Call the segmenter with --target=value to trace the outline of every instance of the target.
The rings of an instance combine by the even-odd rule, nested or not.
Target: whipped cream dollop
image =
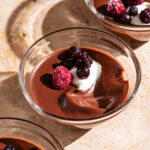
[[[136,5],[136,6],[138,10],[138,15],[132,17],[132,19],[131,24],[136,25],[150,25],[150,23],[147,24],[142,22],[140,19],[140,15],[141,11],[147,8],[150,8],[150,3],[149,2],[145,2],[139,5]],[[129,11],[130,7],[128,7],[127,9],[127,13]]]
[[[72,83],[77,86],[79,91],[86,92],[84,91],[90,90],[87,92],[92,92],[95,86],[97,80],[100,78],[102,70],[101,68],[102,68],[100,64],[97,62],[93,60],[93,62],[90,67],[89,69],[90,71],[90,76],[89,74],[88,78],[84,79],[80,79],[77,75],[77,67],[74,66],[70,71],[71,72],[73,76],[73,80]]]

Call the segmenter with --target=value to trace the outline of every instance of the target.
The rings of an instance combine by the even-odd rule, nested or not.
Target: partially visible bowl
[[[34,145],[38,147],[39,149],[40,150],[64,150],[58,141],[51,133],[41,126],[29,121],[17,118],[0,118],[0,142],[4,140],[5,138],[7,143],[7,139],[18,139],[24,141],[25,141]],[[26,150],[26,147],[23,147],[23,149],[25,148]]]
[[[114,21],[108,17],[107,17],[103,14],[98,11],[95,6],[95,1],[99,1],[100,4],[102,1],[102,4],[107,4],[108,0],[85,0],[86,4],[92,13],[94,13],[97,17],[100,22],[106,27],[116,33],[119,34],[123,35],[127,35],[136,40],[142,41],[146,41],[150,40],[150,26],[139,26],[127,25],[121,24],[117,22]],[[150,0],[146,0],[144,1],[150,2]]]

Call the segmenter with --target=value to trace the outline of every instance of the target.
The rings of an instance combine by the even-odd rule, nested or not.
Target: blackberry
[[[77,67],[80,66],[78,67],[82,66],[86,67],[90,67],[92,63],[92,58],[88,55],[86,51],[82,51],[76,54],[76,62],[75,64]]]
[[[138,8],[136,6],[132,6],[129,10],[129,14],[132,16],[136,16],[138,13]]]
[[[92,58],[88,55],[87,57],[89,61],[90,65],[91,64],[93,63]]]
[[[82,53],[82,57],[83,59],[87,57],[88,55],[86,51],[83,51]]]
[[[128,5],[130,6],[139,5],[143,3],[145,1],[143,0],[127,0]]]
[[[89,68],[85,67],[81,67],[77,69],[77,74],[80,79],[85,79],[89,76],[90,72]]]
[[[80,52],[75,54],[73,57],[77,59],[78,58],[82,58],[82,51]]]
[[[70,58],[66,60],[67,61],[62,62],[62,65],[68,69],[70,70],[75,64],[74,59]]]
[[[73,46],[69,48],[68,52],[71,57],[72,53],[77,49],[75,48],[77,47]]]
[[[77,47],[73,46],[71,47],[70,47],[68,52],[70,57],[74,57],[77,53],[81,52],[81,49]]]
[[[81,58],[77,58],[75,64],[77,67],[82,65],[83,60]]]
[[[77,53],[72,57],[76,58],[80,58],[83,59],[87,57],[87,52],[86,51],[82,51]]]
[[[122,13],[119,18],[120,23],[126,24],[130,24],[131,22],[131,16],[127,13]]]
[[[141,10],[140,17],[140,18],[142,22],[147,24],[150,23],[150,8],[148,8],[144,9],[142,12]]]
[[[80,79],[84,79],[88,77],[90,73],[89,67],[90,67],[93,62],[92,59],[85,50],[81,50],[81,49],[74,46],[70,47],[70,48],[68,52],[70,57],[70,58],[65,61],[65,63],[64,61],[62,65],[68,69],[70,69],[75,65],[77,68],[77,75]]]
[[[83,59],[83,61],[84,64],[82,64],[86,67],[90,67],[92,63],[91,57],[89,56]]]

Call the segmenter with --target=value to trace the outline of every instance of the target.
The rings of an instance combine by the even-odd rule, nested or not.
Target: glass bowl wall
[[[85,0],[86,4],[91,12],[96,16],[97,16],[97,17],[101,24],[102,24],[107,28],[116,33],[119,35],[127,35],[136,40],[142,41],[146,41],[150,40],[150,25],[148,26],[138,26],[126,25],[118,23],[110,19],[98,11],[97,10],[94,5],[94,1],[96,0]],[[144,0],[149,2],[150,2],[150,0]],[[106,0],[106,5],[108,1]],[[103,0],[98,0],[101,1],[105,1]]]
[[[62,124],[75,127],[84,128],[90,128],[96,125],[105,120],[114,116],[123,110],[133,99],[136,93],[139,86],[141,77],[141,73],[140,66],[136,57],[130,47],[122,41],[116,37],[103,31],[98,30],[96,29],[80,27],[70,28],[64,29],[50,33],[37,41],[31,46],[23,58],[20,66],[19,75],[19,81],[24,95],[29,103],[32,107],[34,109],[39,113],[48,118]],[[128,77],[129,83],[129,91],[127,97],[127,101],[123,105],[116,109],[101,116],[93,118],[81,119],[70,119],[61,117],[51,113],[47,112],[41,108],[35,103],[30,94],[29,86],[30,82],[30,78],[35,68],[47,57],[53,53],[58,50],[68,48],[72,46],[85,47],[93,49],[97,49],[106,53],[116,58],[121,65],[125,68]]]

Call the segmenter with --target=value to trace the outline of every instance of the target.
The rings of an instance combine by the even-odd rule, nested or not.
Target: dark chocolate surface
[[[128,81],[124,81],[122,78],[122,72],[124,71],[122,67],[114,58],[110,56],[105,53],[100,52],[99,50],[95,50],[84,48],[92,58],[98,62],[102,65],[102,74],[100,78],[97,82],[96,86],[93,92],[90,93],[86,92],[79,92],[75,86],[71,85],[63,90],[58,90],[53,87],[52,82],[52,75],[54,67],[61,62],[60,58],[62,57],[66,50],[60,50],[52,54],[45,59],[34,71],[31,78],[30,87],[31,96],[35,103],[48,112],[55,115],[67,118],[78,119],[82,119],[94,117],[99,116],[114,109],[118,107],[126,101],[126,96],[128,92]]]
[[[37,146],[36,145],[31,143],[27,141],[22,139],[10,138],[0,138],[0,150],[3,150],[6,146],[11,145],[16,148],[14,149],[17,150],[30,150],[32,148],[37,148],[37,150],[43,150]]]

